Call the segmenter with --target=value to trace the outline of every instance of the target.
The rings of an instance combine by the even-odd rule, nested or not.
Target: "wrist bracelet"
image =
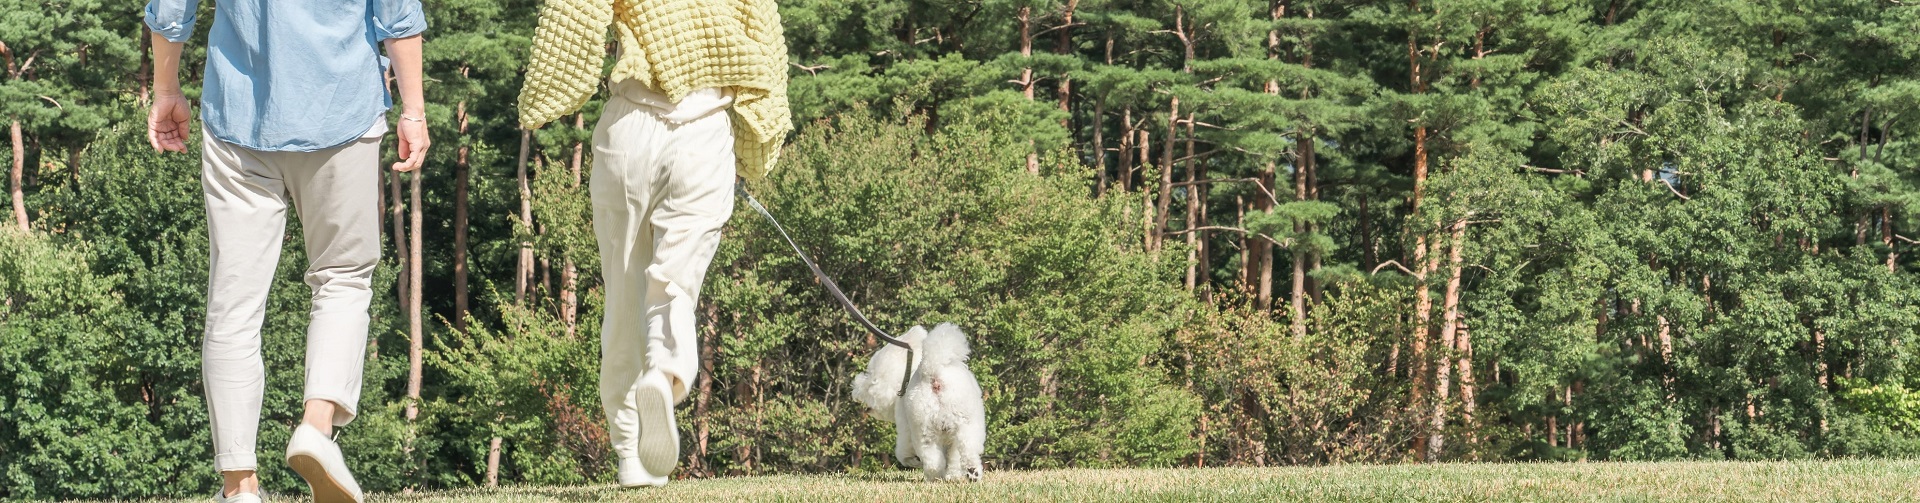
[[[423,117],[412,117],[405,114],[401,114],[400,117],[403,120],[417,122],[424,122],[427,120]]]

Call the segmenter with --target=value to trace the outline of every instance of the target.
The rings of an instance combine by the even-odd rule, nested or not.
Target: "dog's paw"
[[[982,480],[983,476],[982,469],[979,467],[969,467],[964,472],[965,480],[971,482],[978,482]]]
[[[905,466],[912,468],[921,468],[923,464],[918,456],[908,456],[899,459],[900,463]]]

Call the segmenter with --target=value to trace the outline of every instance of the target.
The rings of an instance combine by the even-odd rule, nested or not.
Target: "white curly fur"
[[[900,338],[915,349],[916,366],[901,406],[897,406],[896,397],[905,368],[906,350],[888,345],[875,352],[866,371],[854,377],[853,399],[868,406],[876,417],[895,423],[897,428],[895,456],[904,465],[920,468],[928,481],[979,481],[985,472],[981,461],[986,435],[984,402],[979,384],[967,365],[970,349],[965,333],[951,323],[937,325],[930,334],[922,327],[916,326]]]

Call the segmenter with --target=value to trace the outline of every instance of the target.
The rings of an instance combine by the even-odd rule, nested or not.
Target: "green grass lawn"
[[[887,502],[970,501],[1001,503],[1027,501],[1109,501],[1133,503],[1151,501],[1920,501],[1920,461],[1891,461],[1599,463],[1477,464],[1142,470],[1075,470],[991,472],[984,483],[962,485],[919,483],[917,471],[856,475],[742,477],[676,482],[662,489],[624,490],[609,486],[558,488],[512,488],[374,496],[369,503],[486,503],[626,501],[836,501]]]

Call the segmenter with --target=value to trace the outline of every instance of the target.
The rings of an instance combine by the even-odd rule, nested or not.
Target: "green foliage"
[[[1913,228],[1920,227],[1920,69],[1920,10],[1872,0],[1793,1],[1395,0],[984,0],[978,2],[783,0],[797,134],[774,177],[750,185],[883,328],[952,321],[970,330],[989,404],[992,468],[1400,461],[1429,434],[1445,436],[1439,460],[1738,459],[1920,455],[1912,387],[1920,380],[1920,286]],[[154,156],[139,133],[139,22],[126,5],[69,0],[1,3],[0,34],[15,65],[0,83],[0,114],[23,123],[23,185],[36,233],[0,236],[0,382],[0,499],[198,494],[212,488],[196,346],[204,304],[206,238],[194,156]],[[369,489],[459,487],[481,482],[492,442],[500,439],[502,483],[579,484],[610,478],[594,365],[602,299],[585,186],[598,105],[527,136],[530,224],[522,221],[515,103],[537,0],[429,1],[428,112],[436,146],[422,177],[427,366],[419,418],[405,419],[405,324],[396,295],[379,294],[363,416],[341,436]],[[722,242],[701,309],[704,376],[681,415],[690,475],[889,470],[892,429],[847,400],[846,383],[875,345],[830,301],[758,215],[740,211]],[[260,457],[273,460],[296,411],[305,302],[297,224],[291,225],[265,328],[268,393]],[[465,181],[471,313],[456,312],[453,296],[456,186]],[[513,291],[523,243],[537,256],[525,295]],[[266,462],[268,489],[297,493],[296,477]],[[184,68],[190,97],[206,49],[190,43]],[[393,293],[399,257],[378,272],[376,291]]]
[[[1843,390],[1839,396],[1848,406],[1874,422],[1909,432],[1920,431],[1920,391],[1909,390],[1900,383],[1871,384],[1863,379],[1842,378],[1837,382]]]

